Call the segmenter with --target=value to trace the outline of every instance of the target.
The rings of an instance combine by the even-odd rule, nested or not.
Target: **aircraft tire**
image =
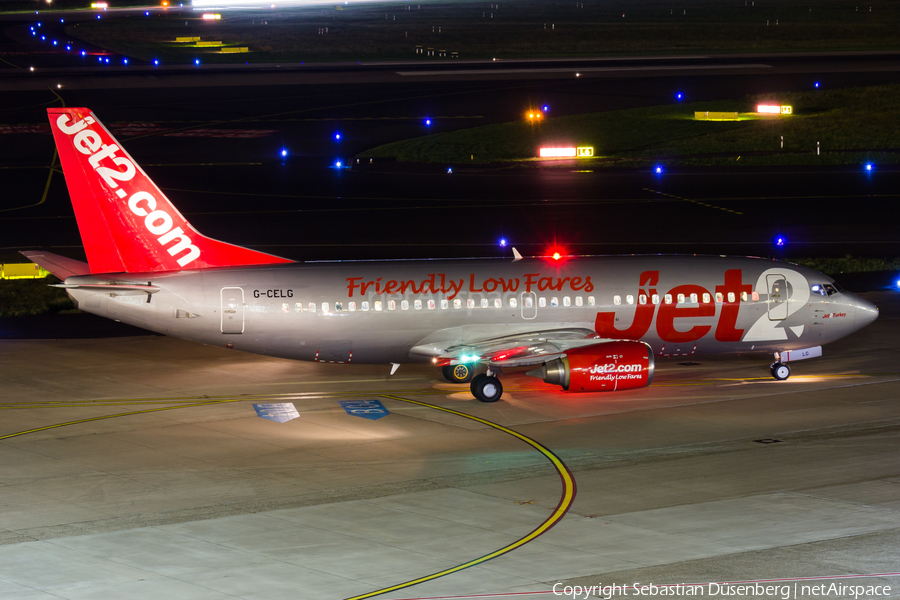
[[[479,373],[473,377],[470,383],[470,389],[472,394],[477,397],[476,392],[477,386],[481,379],[482,379],[488,376],[484,373]]]
[[[781,381],[786,380],[790,377],[791,371],[789,366],[781,362],[777,362],[772,364],[770,368],[773,377],[777,380]]]
[[[450,383],[469,383],[474,375],[474,370],[468,365],[460,364],[458,365],[449,365],[442,368],[442,374]]]
[[[487,403],[497,402],[502,397],[503,387],[498,378],[491,376],[485,376],[478,380],[477,384],[473,386],[473,394],[479,401]]]

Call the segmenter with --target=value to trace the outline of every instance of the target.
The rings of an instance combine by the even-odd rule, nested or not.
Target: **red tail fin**
[[[194,229],[92,113],[86,108],[48,108],[51,126],[90,268],[93,273],[168,271],[214,267],[289,263],[289,260],[207,238]]]

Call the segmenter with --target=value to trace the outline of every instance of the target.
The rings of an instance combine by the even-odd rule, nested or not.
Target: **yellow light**
[[[594,155],[594,147],[578,147],[576,150],[576,155],[579,157],[590,157]]]
[[[91,4],[91,8],[96,9],[104,9],[104,10],[108,8],[108,3],[102,2],[96,2],[98,3],[93,3]]]
[[[780,110],[781,114],[792,114],[792,106],[786,105],[781,105]]]
[[[202,15],[202,19],[207,20],[217,20],[221,19],[221,15],[220,14],[210,13],[205,13]]]

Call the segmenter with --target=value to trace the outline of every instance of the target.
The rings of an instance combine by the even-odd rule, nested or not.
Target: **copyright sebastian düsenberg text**
[[[554,595],[577,599],[600,598],[606,600],[624,596],[638,597],[685,596],[719,598],[751,598],[789,600],[801,598],[840,598],[858,600],[862,598],[875,598],[891,596],[891,586],[883,585],[868,585],[837,583],[787,583],[783,584],[743,583],[667,584],[658,585],[638,582],[629,585],[614,584],[578,585],[555,584],[552,590]]]

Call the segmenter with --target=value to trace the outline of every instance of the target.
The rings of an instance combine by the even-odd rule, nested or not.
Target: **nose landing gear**
[[[775,362],[769,368],[774,379],[781,381],[786,380],[790,377],[791,371],[790,367],[786,364],[781,362],[781,352],[777,352],[774,354]]]

